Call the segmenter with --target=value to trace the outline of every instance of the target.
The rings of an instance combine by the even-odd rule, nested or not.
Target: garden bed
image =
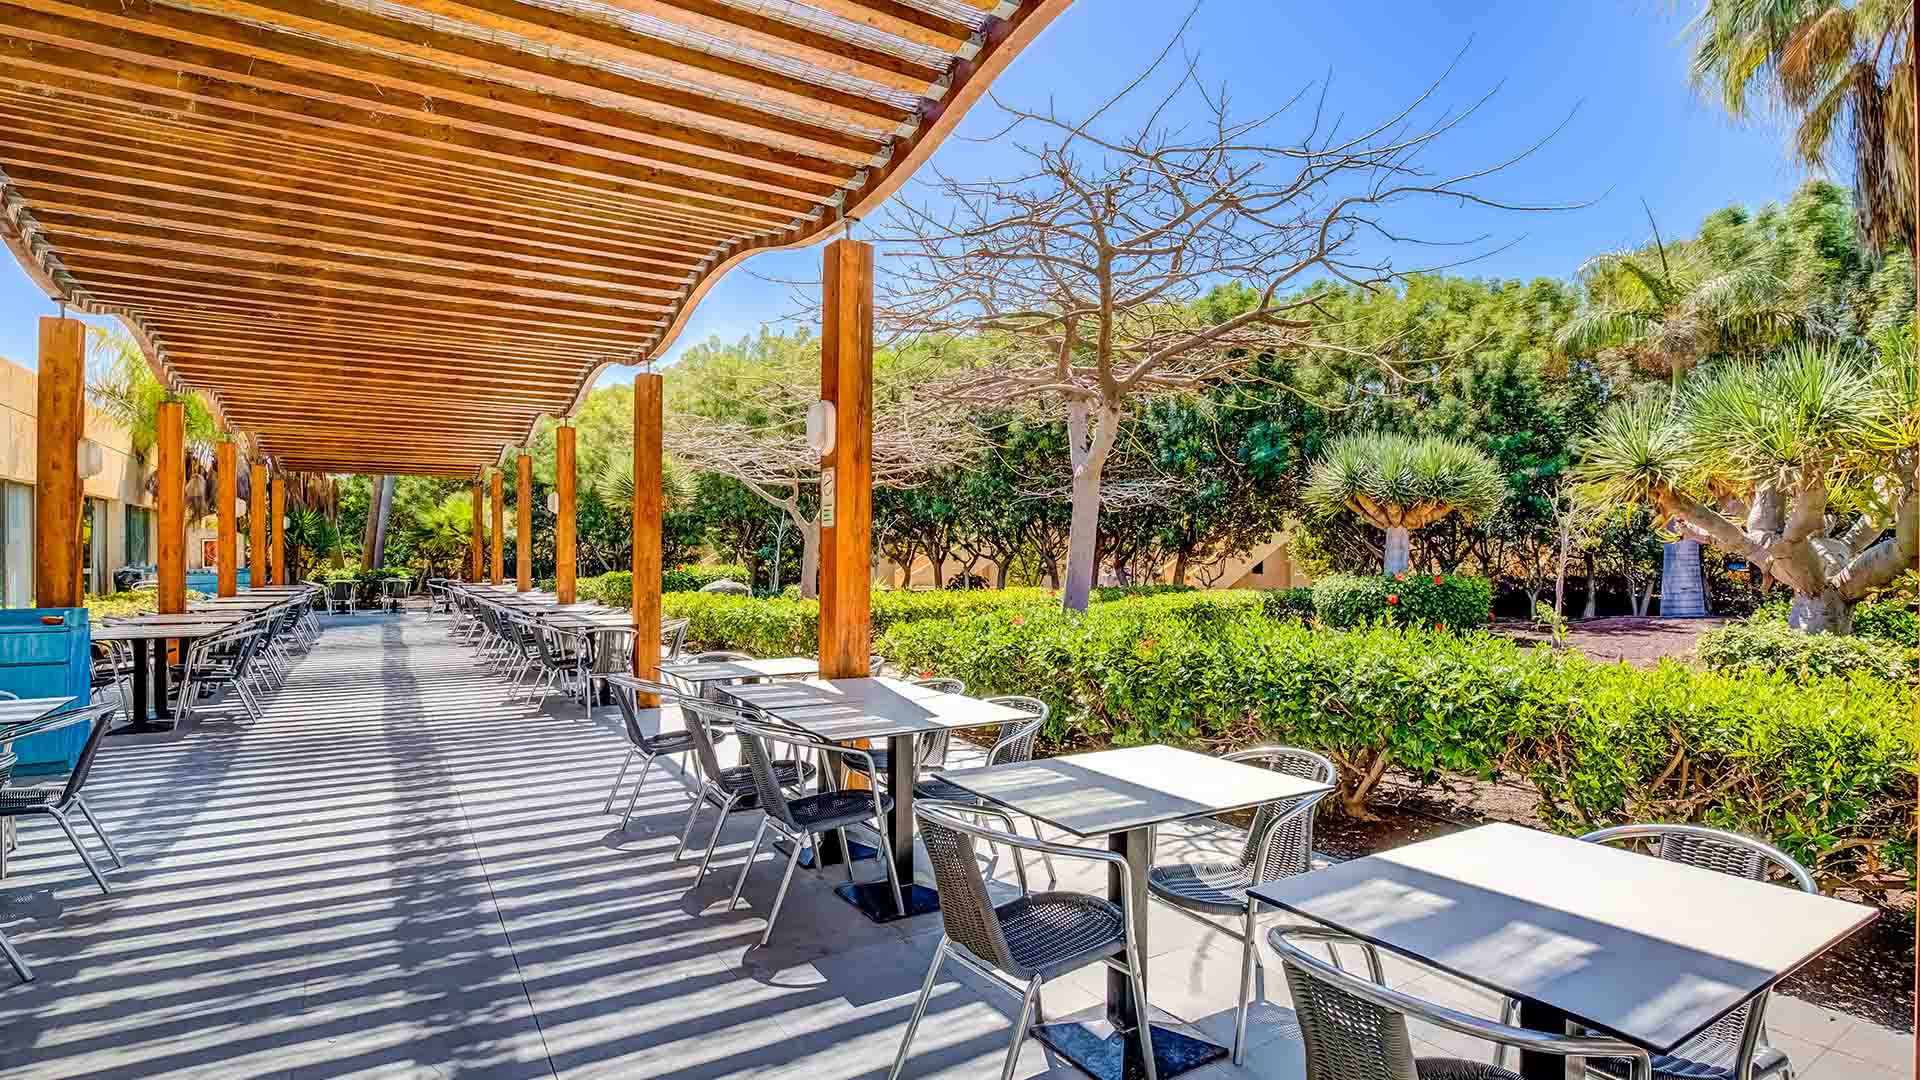
[[[1625,662],[1636,667],[1651,667],[1662,659],[1689,660],[1699,636],[1730,621],[1723,618],[1662,618],[1622,616],[1598,618],[1570,623],[1568,647],[1598,662]],[[1540,644],[1549,641],[1548,633],[1528,621],[1513,619],[1497,620],[1490,631],[1496,635],[1529,644]]]

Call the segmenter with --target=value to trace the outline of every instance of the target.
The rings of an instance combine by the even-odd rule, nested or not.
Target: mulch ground
[[[1731,620],[1721,618],[1667,619],[1623,616],[1573,622],[1568,647],[1599,661],[1628,663],[1638,667],[1650,667],[1662,658],[1689,660],[1698,636]],[[1492,633],[1530,644],[1541,644],[1549,641],[1549,635],[1524,620],[1502,619],[1489,627]]]

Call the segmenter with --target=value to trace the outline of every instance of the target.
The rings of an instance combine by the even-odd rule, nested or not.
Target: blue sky
[[[1466,127],[1451,134],[1429,164],[1478,166],[1504,158],[1574,116],[1553,142],[1494,186],[1498,194],[1526,202],[1601,201],[1574,212],[1489,218],[1434,202],[1432,230],[1453,235],[1491,228],[1517,243],[1464,272],[1499,277],[1571,276],[1591,253],[1641,242],[1647,233],[1643,198],[1667,232],[1689,231],[1707,212],[1731,202],[1759,203],[1784,197],[1803,177],[1773,128],[1737,127],[1691,90],[1683,31],[1693,5],[1634,0],[1482,0],[1474,4],[1402,0],[1344,0],[1338,4],[1274,3],[1269,0],[1205,0],[1187,35],[1209,84],[1224,84],[1247,113],[1276,105],[1307,83],[1331,75],[1330,107],[1357,122],[1393,112],[1426,87],[1463,48],[1466,55],[1442,94],[1457,108],[1498,83],[1503,88]],[[1052,100],[1069,115],[1103,100],[1149,63],[1188,11],[1185,5],[1078,0],[1000,77],[994,92],[1024,105]],[[816,248],[764,254],[736,269],[709,293],[669,355],[711,336],[736,339],[792,310],[783,287],[764,281],[812,276],[820,256]],[[0,356],[34,366],[35,317],[55,310],[10,258],[0,258]],[[1014,162],[1004,147],[965,140],[1003,125],[990,102],[981,102],[934,157],[941,170],[960,177],[993,176]],[[910,183],[901,196],[923,202],[927,194]],[[601,380],[630,379],[617,368]],[[1409,252],[1408,265],[1433,256]]]

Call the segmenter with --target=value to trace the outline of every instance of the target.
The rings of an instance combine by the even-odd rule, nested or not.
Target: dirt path
[[[1598,661],[1628,663],[1638,667],[1651,667],[1661,658],[1688,659],[1700,634],[1731,621],[1724,618],[1671,619],[1636,617],[1606,617],[1572,623],[1569,646]],[[1536,644],[1547,642],[1549,635],[1524,620],[1503,619],[1489,627],[1492,633],[1519,641]]]

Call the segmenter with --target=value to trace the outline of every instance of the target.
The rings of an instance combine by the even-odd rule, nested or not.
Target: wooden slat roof
[[[164,378],[208,395],[232,427],[291,470],[471,474],[529,436],[537,416],[572,412],[600,367],[658,355],[717,276],[749,253],[811,241],[886,198],[931,151],[995,75],[1068,1],[1056,0],[0,0],[0,236],[48,294],[83,312],[118,314],[133,328]]]

